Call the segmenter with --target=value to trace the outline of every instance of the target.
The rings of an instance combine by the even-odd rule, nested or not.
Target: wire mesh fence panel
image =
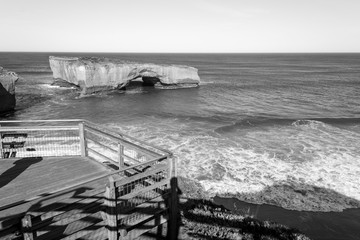
[[[80,155],[80,144],[79,131],[74,129],[48,130],[33,130],[29,129],[28,131],[0,131],[0,143],[1,157],[4,158],[34,157],[55,156],[69,156]]]
[[[123,166],[129,166],[140,163],[148,161],[160,156],[159,154],[151,151],[141,146],[136,145],[129,141],[125,141],[121,136],[111,135],[109,133],[100,131],[99,129],[86,126],[85,129],[85,138],[88,150],[88,156],[93,158],[102,162],[108,162],[110,161],[118,165],[121,158]]]
[[[122,147],[124,148],[123,155],[124,153],[125,162],[133,163],[134,164],[148,161],[152,159],[154,157],[148,153],[148,154],[141,152],[137,149],[131,146],[124,145],[126,146]]]
[[[118,224],[121,226],[131,226],[137,224],[145,219],[154,215],[158,211],[165,208],[166,202],[165,196],[169,191],[169,167],[168,162],[155,161],[155,162],[147,164],[148,163],[126,170],[125,176],[126,176],[116,182],[117,210],[117,217],[119,220]]]
[[[88,151],[88,156],[89,156],[99,161],[103,162],[107,162],[112,161],[113,163],[117,163],[119,158],[118,156],[117,145],[116,141],[110,139],[105,136],[101,135],[101,133],[90,131],[87,129],[85,129],[85,138]]]

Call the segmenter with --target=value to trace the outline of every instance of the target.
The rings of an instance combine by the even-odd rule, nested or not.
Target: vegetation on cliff
[[[295,229],[276,223],[268,221],[260,221],[244,214],[239,214],[233,213],[221,206],[216,205],[212,202],[208,200],[198,199],[187,199],[180,205],[180,209],[182,224],[180,231],[179,239],[232,239],[255,240],[259,239],[266,240],[309,240],[309,238]]]

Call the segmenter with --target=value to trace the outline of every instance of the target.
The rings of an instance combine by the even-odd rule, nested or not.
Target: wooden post
[[[84,123],[82,122],[80,123],[79,124],[79,131],[80,143],[81,155],[82,157],[86,157],[88,155],[87,150],[87,144],[85,136],[84,125]]]
[[[5,158],[3,156],[2,143],[2,134],[0,131],[0,158]],[[0,127],[1,129],[1,124]]]
[[[117,240],[118,238],[118,233],[117,224],[118,220],[117,215],[117,207],[116,194],[116,190],[114,182],[114,179],[111,175],[109,178],[109,183],[110,183],[109,187],[106,187],[105,196],[105,202],[106,210],[107,218],[106,216],[107,221],[108,235],[108,240]]]
[[[31,216],[29,215],[25,215],[21,222],[22,226],[23,236],[24,236],[24,240],[32,240],[34,239],[34,235],[31,228],[32,228],[32,223]]]
[[[161,223],[161,215],[158,215],[155,220],[155,226],[157,226],[157,231],[156,233],[157,239],[162,239],[163,237],[163,225]],[[157,208],[159,209],[163,209],[162,203],[158,202],[160,203],[157,203]]]
[[[121,143],[120,141],[118,144],[118,162],[119,170],[123,169],[125,165],[124,164],[124,156],[123,158],[124,152],[124,147]]]

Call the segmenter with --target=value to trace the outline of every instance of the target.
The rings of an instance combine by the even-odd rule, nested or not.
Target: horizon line
[[[348,52],[344,51],[324,52],[109,52],[103,51],[105,52],[95,51],[96,52],[84,51],[77,52],[73,51],[0,51],[0,53],[105,53],[126,54],[359,54],[360,52]]]

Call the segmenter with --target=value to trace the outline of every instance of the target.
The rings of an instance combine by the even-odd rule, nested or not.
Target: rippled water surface
[[[202,83],[200,88],[172,90],[159,90],[133,83],[126,92],[115,92],[80,98],[76,89],[67,89],[51,86],[52,76],[48,61],[48,55],[77,56],[85,54],[49,53],[0,53],[0,65],[18,73],[21,77],[17,84],[17,111],[1,119],[38,119],[83,118],[125,131],[129,134],[173,151],[179,163],[179,174],[197,180],[210,195],[228,195],[252,202],[275,204],[289,209],[329,211],[360,206],[360,65],[360,54],[86,54],[88,56],[103,56],[143,62],[182,64],[198,68]]]

